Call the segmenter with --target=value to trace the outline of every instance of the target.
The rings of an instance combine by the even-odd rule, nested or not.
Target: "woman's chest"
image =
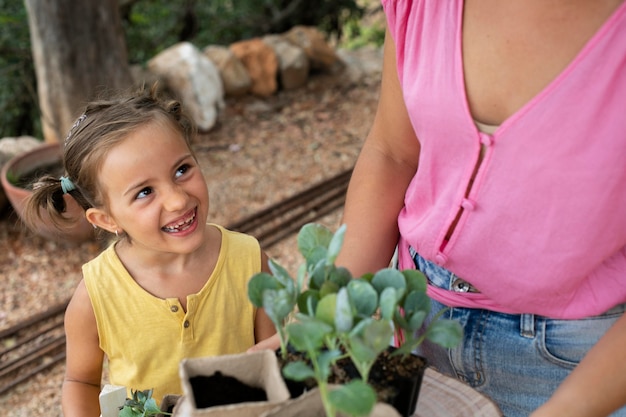
[[[464,3],[462,22],[462,67],[465,91],[471,114],[474,119],[488,124],[499,125],[539,94],[569,66],[620,4],[623,0],[583,1],[556,1],[534,0],[523,1],[479,0],[469,0]]]

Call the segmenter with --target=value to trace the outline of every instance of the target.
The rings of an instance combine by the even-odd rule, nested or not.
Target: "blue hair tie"
[[[63,176],[60,177],[61,187],[64,195],[76,189],[76,187],[72,181],[67,177]]]

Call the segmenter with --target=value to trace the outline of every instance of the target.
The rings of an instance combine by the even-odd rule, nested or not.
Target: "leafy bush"
[[[27,15],[23,0],[0,0],[0,137],[25,135],[40,136],[41,129],[37,101],[36,83],[31,50]]]
[[[120,2],[120,11],[126,38],[129,60],[133,64],[142,64],[162,50],[180,41],[188,41],[201,48],[211,44],[227,45],[236,41],[272,33],[282,33],[297,25],[316,26],[329,35],[340,37],[344,23],[360,18],[364,9],[357,4],[357,0],[318,0],[313,8],[307,0],[213,0],[209,1],[189,0],[126,0]],[[38,108],[35,76],[31,51],[27,14],[23,0],[0,0],[0,137],[27,134],[40,137],[41,133]]]

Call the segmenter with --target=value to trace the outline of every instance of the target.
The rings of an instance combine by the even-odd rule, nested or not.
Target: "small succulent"
[[[119,417],[146,417],[160,415],[172,415],[159,409],[154,398],[152,398],[152,389],[143,391],[139,390],[131,390],[132,398],[127,398],[123,406],[120,408]]]

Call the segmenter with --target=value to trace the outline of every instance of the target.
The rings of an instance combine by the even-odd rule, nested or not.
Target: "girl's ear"
[[[97,208],[88,208],[85,214],[87,219],[91,224],[100,228],[108,231],[114,234],[119,228],[117,224],[114,220],[109,214],[102,210]]]

